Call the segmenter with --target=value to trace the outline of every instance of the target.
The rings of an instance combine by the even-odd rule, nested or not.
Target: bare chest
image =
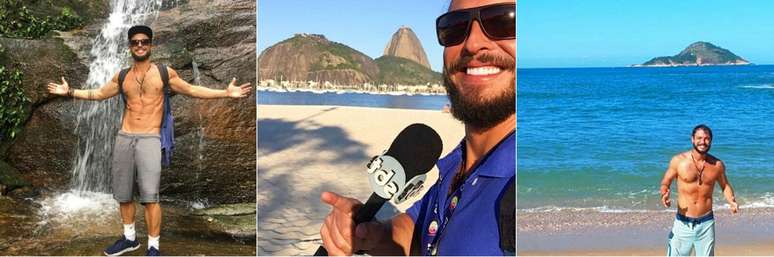
[[[139,101],[147,99],[155,99],[163,96],[163,83],[157,71],[149,71],[145,74],[134,74],[133,72],[129,72],[123,82],[122,89],[123,92],[126,96],[128,101]]]
[[[714,183],[718,178],[720,174],[720,168],[716,165],[714,165],[708,162],[694,162],[691,160],[687,160],[682,162],[681,162],[678,168],[678,178],[680,182],[693,184],[694,183],[698,183],[700,179],[703,184],[710,185],[714,185]]]

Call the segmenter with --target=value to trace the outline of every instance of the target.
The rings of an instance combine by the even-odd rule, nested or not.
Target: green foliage
[[[360,66],[353,58],[353,54],[356,51],[342,44],[334,42],[330,42],[329,44],[324,44],[316,43],[319,52],[329,52],[331,55],[336,56],[343,58],[346,61],[335,65],[325,65],[321,63],[313,63],[311,69],[312,71],[329,70],[337,70],[350,69],[359,70]]]
[[[432,83],[440,84],[442,80],[441,74],[437,73],[426,67],[414,61],[400,57],[388,56],[383,56],[375,60],[380,69],[380,74],[377,83],[382,84],[424,85],[422,84]]]
[[[339,70],[350,69],[357,70],[361,70],[361,64],[356,61],[354,57],[358,52],[355,50],[343,44],[330,41],[319,35],[297,35],[293,37],[282,41],[276,45],[288,43],[292,48],[297,49],[304,47],[306,45],[310,45],[314,47],[316,52],[327,52],[334,56],[343,58],[345,62],[340,63],[333,65],[316,62],[311,64],[310,71]]]
[[[5,66],[0,66],[0,141],[4,141],[7,139],[12,139],[21,131],[21,126],[26,118],[25,106],[29,104],[30,100],[24,94],[22,88],[22,73],[18,70],[7,70]],[[4,51],[0,45],[0,55]]]
[[[311,71],[335,70],[353,69],[357,71],[358,67],[358,66],[352,63],[348,62],[341,63],[334,65],[325,65],[321,63],[317,62],[311,65],[310,70]]]
[[[0,36],[6,37],[36,39],[44,36],[53,30],[68,30],[80,26],[84,23],[84,19],[76,14],[72,9],[66,7],[62,8],[58,16],[49,16],[37,15],[30,11],[23,0],[0,0],[0,20],[3,20],[0,24]]]
[[[326,50],[333,54],[333,55],[340,56],[345,59],[348,63],[354,66],[355,66],[356,62],[353,58],[353,53],[357,52],[357,51],[343,44],[335,42],[331,42],[331,44],[324,50]]]

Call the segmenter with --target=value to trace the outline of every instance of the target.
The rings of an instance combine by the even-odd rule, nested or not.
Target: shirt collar
[[[515,132],[512,132],[485,155],[482,163],[480,163],[474,172],[477,170],[479,175],[493,177],[510,177],[515,176]],[[439,160],[437,164],[442,177],[446,177],[451,174],[455,173],[462,157],[462,151],[465,142],[463,138],[454,150],[443,158]]]

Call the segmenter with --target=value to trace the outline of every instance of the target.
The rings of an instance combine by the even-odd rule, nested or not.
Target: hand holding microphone
[[[320,232],[324,247],[317,248],[316,256],[332,255],[351,255],[357,251],[373,249],[378,243],[391,236],[389,227],[377,222],[372,222],[373,218],[385,202],[390,201],[397,204],[409,198],[418,192],[424,181],[424,175],[433,167],[440,156],[442,149],[442,145],[440,137],[433,129],[423,124],[413,124],[402,130],[385,153],[372,159],[368,165],[369,181],[373,192],[364,206],[359,200],[340,196],[334,193],[324,192],[321,196],[321,200],[333,207],[331,212],[326,218]]]
[[[356,224],[354,220],[354,215],[359,208],[363,206],[361,202],[355,199],[341,196],[331,192],[323,192],[321,196],[322,201],[332,206],[332,211],[326,218],[320,232],[323,240],[324,246],[330,255],[351,255],[355,252],[360,251],[367,251],[372,249],[384,238],[388,236],[389,230],[382,224],[378,222],[367,222]]]

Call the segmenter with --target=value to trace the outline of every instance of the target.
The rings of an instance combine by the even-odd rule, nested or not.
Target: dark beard
[[[451,113],[457,119],[468,125],[481,129],[488,129],[493,127],[506,119],[515,113],[515,78],[511,83],[514,86],[508,88],[501,94],[492,99],[486,100],[477,99],[476,96],[463,97],[448,75],[444,73],[444,86],[451,104]]]
[[[133,51],[130,51],[132,57],[135,62],[141,62],[146,60],[150,57],[151,53],[149,49],[144,56],[140,56],[136,55]]]

